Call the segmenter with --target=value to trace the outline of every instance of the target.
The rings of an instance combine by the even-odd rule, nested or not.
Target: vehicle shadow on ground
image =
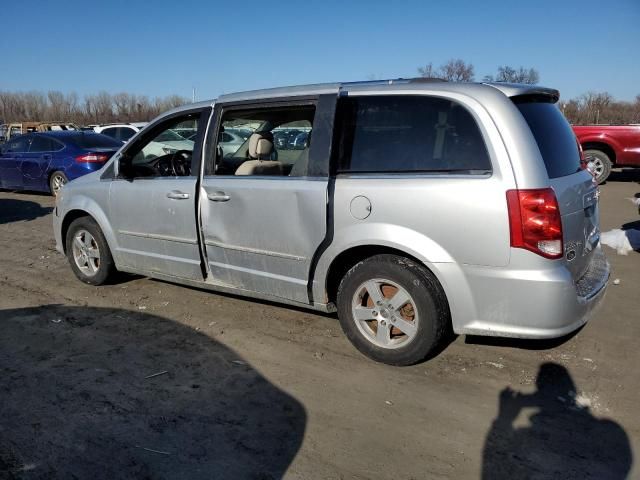
[[[610,181],[617,182],[635,182],[640,183],[640,168],[623,168],[625,169],[612,170],[610,174],[605,183]]]
[[[21,221],[29,221],[50,214],[54,208],[51,207],[43,207],[35,202],[27,200],[5,199],[0,199],[0,225],[3,224]]]
[[[613,420],[595,418],[579,395],[574,381],[566,368],[556,363],[541,364],[536,381],[537,391],[532,394],[523,394],[507,388],[502,391],[499,398],[499,414],[492,424],[484,445],[482,480],[497,479],[555,478],[570,479],[626,479],[632,465],[632,454],[629,439],[624,429]],[[516,421],[524,409],[535,409],[534,413],[524,423]]]
[[[306,426],[306,411],[299,402],[272,384],[235,353],[211,338],[170,320],[147,314],[116,309],[55,306],[0,311],[0,478],[186,478],[190,479],[249,478],[262,479],[281,478],[299,450]]]

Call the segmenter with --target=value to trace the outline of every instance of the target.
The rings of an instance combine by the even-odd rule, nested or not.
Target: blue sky
[[[0,34],[0,91],[57,90],[82,94],[105,90],[112,93],[123,91],[154,97],[175,94],[191,97],[192,86],[196,88],[198,99],[212,98],[221,93],[294,84],[417,76],[417,67],[432,61],[437,66],[454,57],[475,64],[476,79],[495,71],[499,65],[535,67],[540,73],[541,84],[560,89],[563,98],[572,98],[588,91],[609,91],[616,99],[629,100],[640,94],[640,0],[566,0],[523,2],[485,0],[389,1],[227,1],[187,0],[31,1],[3,1]]]

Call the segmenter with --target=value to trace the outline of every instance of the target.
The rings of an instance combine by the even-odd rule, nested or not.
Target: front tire
[[[450,325],[450,316],[447,300],[438,281],[430,271],[412,260],[394,255],[384,254],[374,256],[360,262],[350,269],[340,283],[337,300],[339,320],[345,334],[359,351],[373,360],[392,365],[410,365],[421,361],[436,351],[444,339]]]
[[[600,184],[606,181],[611,172],[612,166],[612,162],[607,154],[600,150],[591,150],[584,150],[584,157],[593,164],[593,169],[596,181]]]
[[[67,231],[66,240],[66,254],[73,271],[79,280],[92,285],[101,285],[107,282],[116,273],[115,265],[106,240],[100,228],[91,217],[82,217],[73,221]]]

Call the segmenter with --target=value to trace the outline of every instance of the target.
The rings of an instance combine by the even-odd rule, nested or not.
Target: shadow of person
[[[613,421],[598,419],[591,414],[588,407],[582,406],[578,403],[576,386],[566,368],[556,363],[546,363],[540,366],[536,382],[537,390],[534,394],[522,394],[507,388],[501,392],[499,402],[499,413],[488,434],[484,445],[482,479],[625,479],[632,465],[632,455],[629,440],[623,428]],[[537,410],[529,419],[530,425],[519,427],[513,425],[524,408],[532,408]]]
[[[80,307],[43,306],[36,308],[0,310],[0,478],[35,478],[40,479],[73,478],[110,479],[116,478],[253,479],[281,478],[299,450],[305,430],[306,412],[300,403],[272,384],[235,353],[218,342],[181,324],[152,315],[115,309]]]
[[[20,221],[29,221],[50,214],[54,208],[50,207],[43,207],[35,202],[27,200],[7,199],[0,199],[0,224],[3,224]]]

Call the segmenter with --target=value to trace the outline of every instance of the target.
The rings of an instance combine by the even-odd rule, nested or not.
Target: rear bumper
[[[610,275],[610,267],[600,247],[594,253],[588,270],[579,281],[574,282],[569,271],[563,266],[555,266],[547,270],[512,270],[471,267],[464,269],[464,276],[473,300],[471,306],[471,320],[458,322],[454,318],[454,332],[464,334],[541,339],[561,337],[584,325],[591,317],[604,298]]]

